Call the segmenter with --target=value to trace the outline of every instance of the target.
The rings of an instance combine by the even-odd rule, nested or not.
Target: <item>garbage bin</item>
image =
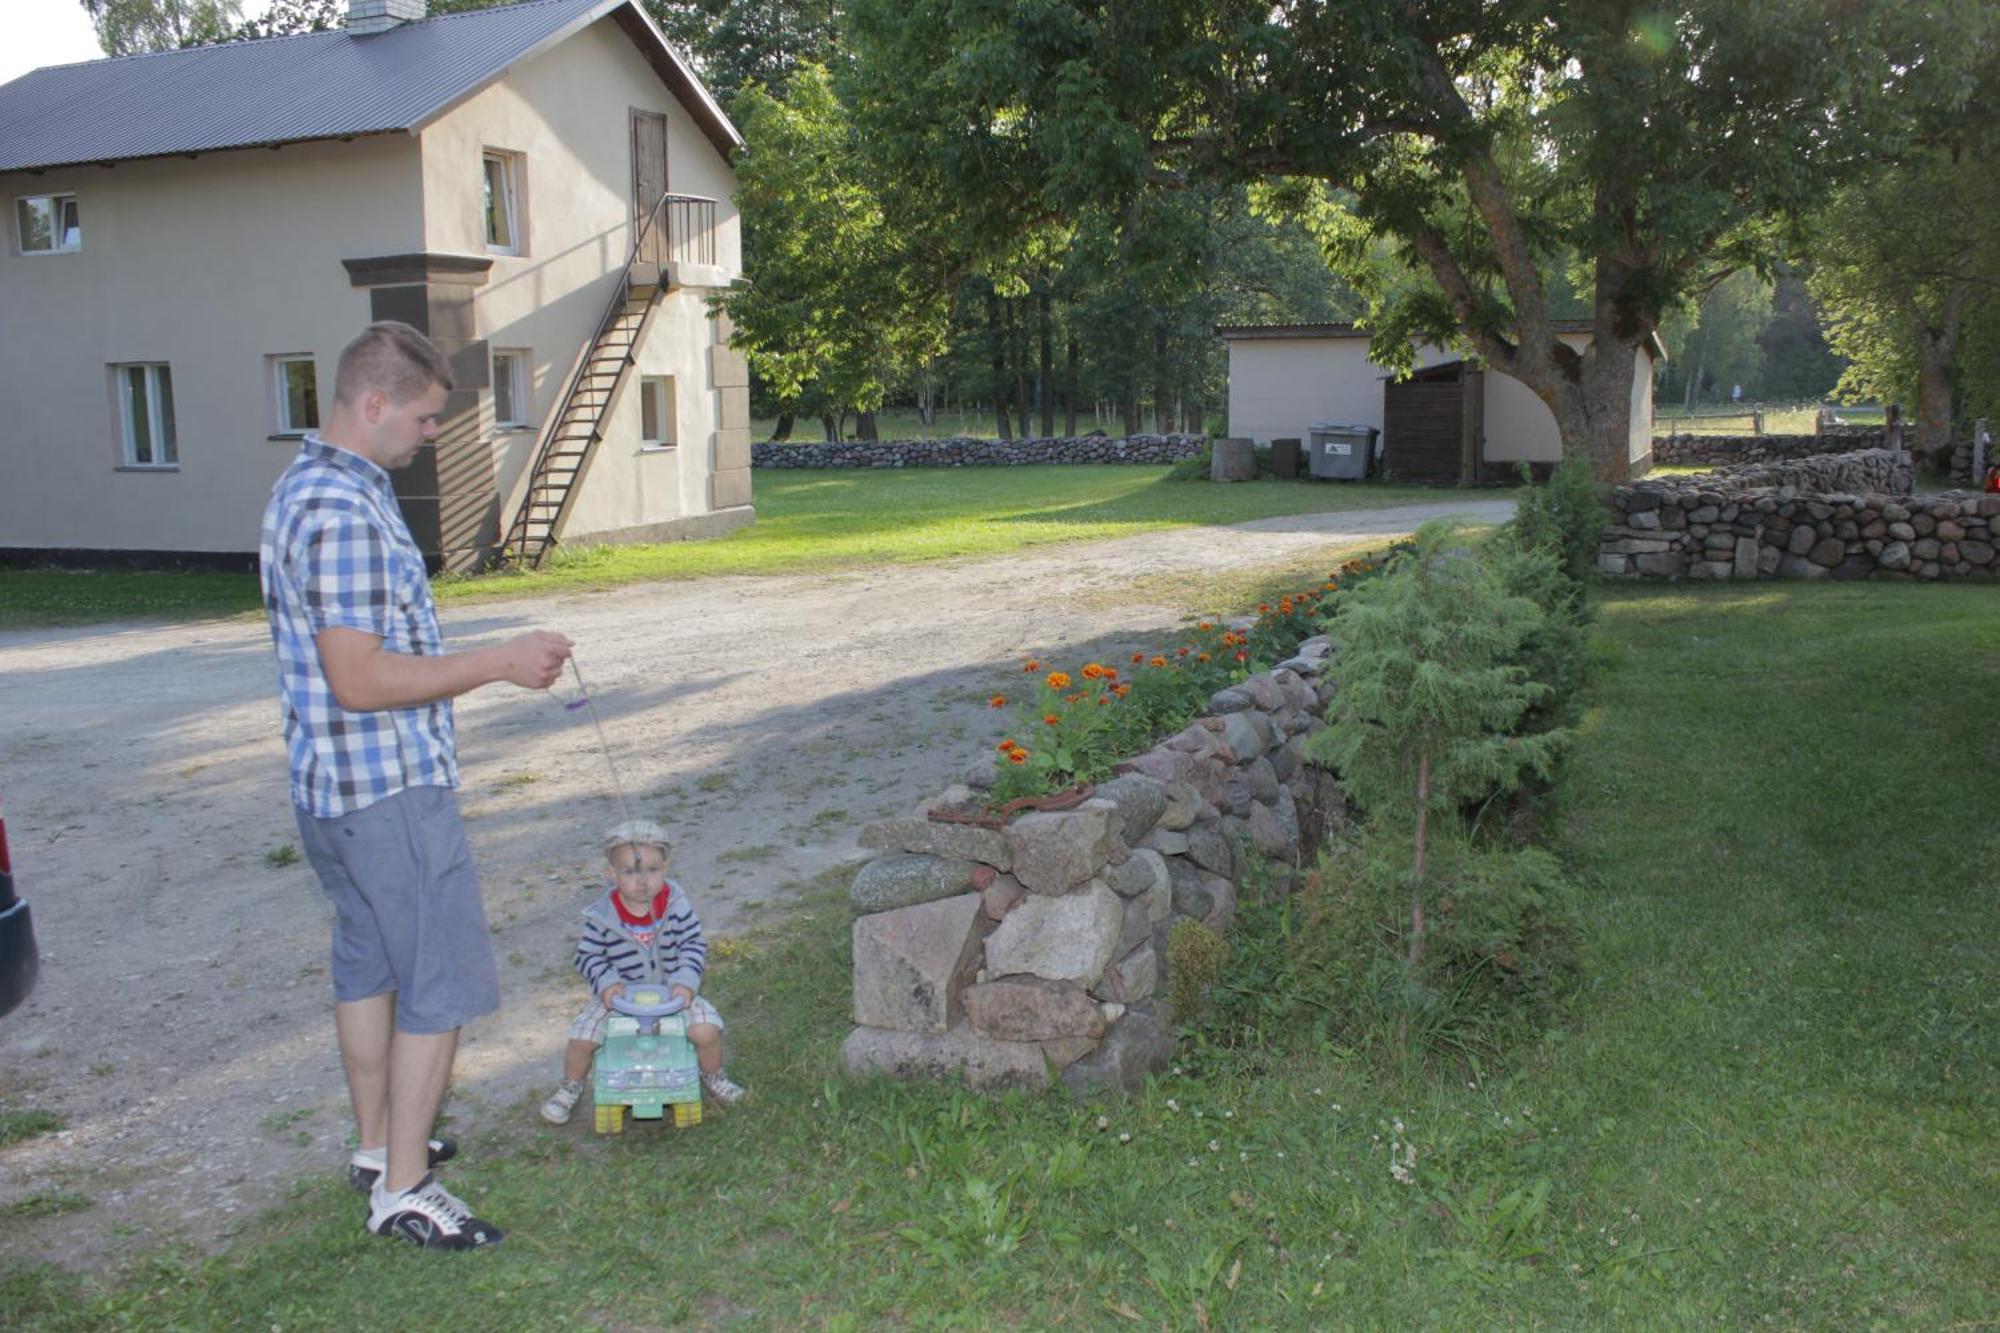
[[[1369,473],[1378,429],[1368,425],[1316,422],[1309,429],[1308,470],[1311,477],[1329,479],[1364,479]]]
[[[1302,440],[1295,438],[1274,438],[1271,443],[1271,470],[1274,477],[1281,479],[1296,479],[1301,473]]]

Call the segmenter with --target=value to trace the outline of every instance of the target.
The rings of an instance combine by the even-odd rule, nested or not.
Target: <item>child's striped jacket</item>
[[[641,944],[619,915],[614,888],[587,906],[573,965],[597,995],[613,984],[650,983],[685,986],[698,994],[705,968],[706,948],[701,926],[690,901],[677,882],[667,880],[668,903],[665,918],[655,925],[650,946]]]

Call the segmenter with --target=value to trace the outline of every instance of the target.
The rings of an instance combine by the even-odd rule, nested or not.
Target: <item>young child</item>
[[[573,964],[593,990],[593,998],[571,1024],[562,1081],[540,1109],[549,1124],[567,1124],[581,1095],[596,1048],[602,1044],[610,999],[637,983],[662,984],[687,1003],[688,1036],[695,1047],[705,1094],[723,1104],[735,1104],[746,1092],[722,1071],[721,1018],[709,1003],[697,995],[705,967],[706,948],[698,918],[682,887],[666,876],[671,847],[663,829],[651,820],[624,821],[604,836],[611,889],[587,907]]]

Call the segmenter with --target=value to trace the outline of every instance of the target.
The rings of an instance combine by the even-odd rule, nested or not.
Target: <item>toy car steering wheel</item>
[[[639,1019],[656,1019],[674,1015],[686,1007],[686,1001],[672,994],[664,987],[647,985],[628,989],[608,999],[606,1003],[613,1010]]]

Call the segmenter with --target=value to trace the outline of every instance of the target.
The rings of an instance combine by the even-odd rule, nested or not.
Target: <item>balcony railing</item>
[[[653,264],[682,263],[713,265],[717,263],[716,226],[716,200],[704,197],[667,194],[662,196],[641,231],[636,259]]]

